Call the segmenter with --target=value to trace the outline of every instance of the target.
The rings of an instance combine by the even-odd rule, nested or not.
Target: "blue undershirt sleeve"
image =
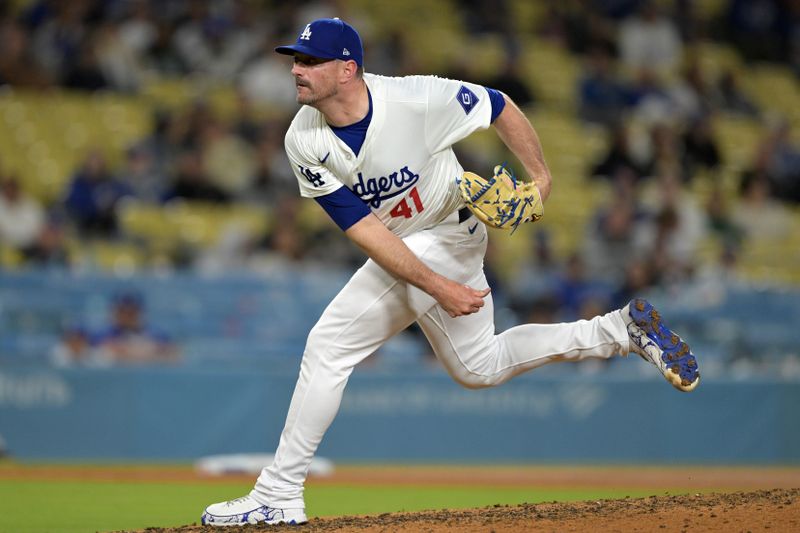
[[[371,212],[369,208],[358,196],[345,186],[344,186],[329,194],[316,197],[315,199],[337,225],[344,231],[359,221]]]
[[[492,110],[490,123],[493,123],[502,111],[506,104],[504,96],[502,92],[486,87],[485,88],[489,96],[490,101]]]

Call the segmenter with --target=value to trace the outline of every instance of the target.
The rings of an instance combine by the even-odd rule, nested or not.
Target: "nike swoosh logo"
[[[320,164],[324,164],[325,162],[328,158],[330,154],[330,150],[324,157],[319,160],[320,162]]]
[[[470,234],[474,234],[478,226],[478,223],[475,224],[475,225],[470,228],[468,228],[468,230]]]

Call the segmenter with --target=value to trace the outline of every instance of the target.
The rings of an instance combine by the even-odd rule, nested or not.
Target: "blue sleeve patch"
[[[469,114],[479,101],[478,97],[468,88],[464,85],[462,85],[458,93],[457,98],[458,102],[464,110],[465,114]]]
[[[492,111],[491,116],[490,123],[493,123],[505,107],[506,103],[503,93],[494,89],[486,87],[489,97]]]
[[[371,212],[369,208],[358,196],[345,186],[344,186],[329,194],[316,197],[315,199],[337,225],[344,231],[359,221]]]

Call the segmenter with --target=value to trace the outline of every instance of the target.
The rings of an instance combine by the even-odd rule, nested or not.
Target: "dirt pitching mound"
[[[501,505],[479,509],[428,511],[412,513],[391,513],[367,516],[324,518],[313,519],[303,526],[247,526],[236,531],[294,532],[427,532],[434,533],[447,531],[470,532],[506,532],[623,531],[627,532],[700,531],[722,532],[739,531],[800,531],[800,488],[766,490],[751,492],[721,493],[589,501],[569,503],[546,503],[509,506]],[[148,528],[147,533],[189,533],[221,531],[217,528],[193,525],[170,529]]]

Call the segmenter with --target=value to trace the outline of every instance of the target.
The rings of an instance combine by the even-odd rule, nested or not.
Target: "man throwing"
[[[386,77],[364,73],[362,43],[355,29],[339,19],[317,19],[304,27],[293,45],[278,47],[275,52],[293,56],[297,101],[302,104],[285,137],[285,147],[303,196],[315,199],[343,231],[370,257],[324,311],[308,338],[300,372],[274,462],[264,469],[249,496],[208,506],[202,517],[202,524],[306,523],[303,489],[310,461],[338,410],[352,368],[416,320],[451,377],[467,388],[492,387],[547,363],[635,353],[654,364],[675,387],[690,392],[699,382],[696,360],[685,343],[665,326],[657,312],[645,300],[634,300],[624,308],[587,321],[547,325],[525,324],[495,335],[492,300],[482,268],[488,232],[464,205],[457,183],[464,173],[450,146],[475,131],[493,125],[500,138],[521,163],[538,188],[543,202],[550,195],[551,179],[536,132],[520,109],[504,94],[478,85],[430,76]]]

